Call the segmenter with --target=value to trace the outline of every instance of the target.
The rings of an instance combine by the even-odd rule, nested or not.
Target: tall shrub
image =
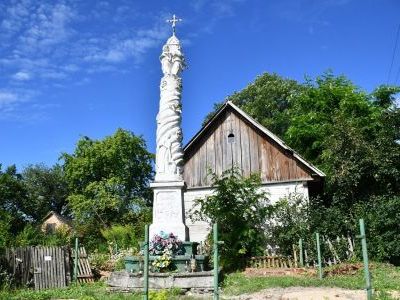
[[[219,226],[219,239],[225,242],[221,247],[221,264],[225,270],[234,270],[244,267],[245,259],[263,252],[265,244],[265,225],[268,209],[267,205],[268,201],[265,193],[259,190],[261,181],[259,175],[252,175],[246,178],[241,176],[237,169],[224,172],[220,177],[212,174],[212,186],[215,192],[210,196],[195,200],[195,204],[192,214],[192,219],[196,219],[205,220],[213,223],[217,222]]]

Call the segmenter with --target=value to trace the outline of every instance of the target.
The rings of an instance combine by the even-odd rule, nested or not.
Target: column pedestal
[[[161,230],[166,233],[172,233],[177,236],[180,240],[184,241],[188,240],[188,229],[184,222],[184,204],[183,193],[186,187],[184,181],[172,181],[166,182],[154,182],[149,185],[153,190],[154,194],[153,205],[153,223],[150,227],[150,240],[155,234],[159,234]]]

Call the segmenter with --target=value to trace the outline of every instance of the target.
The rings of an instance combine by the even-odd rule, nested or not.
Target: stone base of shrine
[[[149,185],[153,190],[154,194],[153,203],[153,224],[150,225],[150,240],[156,234],[160,234],[161,231],[167,234],[172,233],[182,241],[187,241],[189,238],[189,233],[188,228],[184,223],[184,205],[183,194],[186,187],[184,181],[166,181],[162,182],[154,182]]]
[[[196,292],[203,292],[205,293],[213,291],[213,271],[206,271],[202,272],[196,272],[190,273],[186,272],[178,273],[149,273],[149,289],[163,289],[178,288],[184,290],[190,290]],[[143,291],[144,279],[143,273],[132,273],[125,271],[112,272],[107,282],[110,290],[117,291]]]

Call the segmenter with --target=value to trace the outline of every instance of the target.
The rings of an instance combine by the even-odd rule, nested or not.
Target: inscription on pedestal
[[[156,201],[154,209],[153,207],[155,213],[155,217],[159,222],[177,220],[182,220],[182,210],[181,205],[179,202],[179,198],[176,192],[168,191],[160,191],[156,193]]]

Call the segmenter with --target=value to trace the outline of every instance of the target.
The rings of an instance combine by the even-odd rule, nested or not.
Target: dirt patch
[[[313,268],[245,268],[244,275],[248,277],[273,276],[293,276],[316,275],[317,273],[317,269]],[[324,276],[347,275],[354,275],[361,269],[363,269],[363,263],[354,263],[352,264],[342,264],[332,267],[324,268]],[[371,266],[372,269],[372,263]]]
[[[315,287],[309,287],[305,288],[299,287],[292,287],[290,288],[280,288],[266,289],[256,293],[250,294],[244,294],[239,296],[229,297],[223,297],[223,299],[248,300],[332,300],[366,300],[366,295],[365,291],[359,290],[349,290],[337,288]]]
[[[341,264],[334,267],[330,269],[330,268],[325,269],[324,272],[324,276],[344,275],[354,275],[359,271],[357,270],[363,269],[363,264],[361,263],[355,263],[353,264]]]

